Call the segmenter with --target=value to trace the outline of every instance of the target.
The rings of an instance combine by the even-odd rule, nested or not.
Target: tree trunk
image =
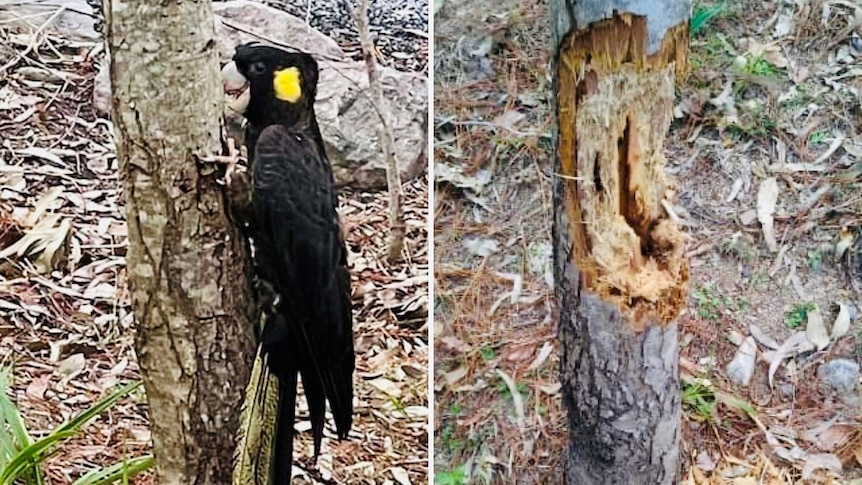
[[[127,266],[136,325],[136,351],[147,393],[158,483],[168,484],[230,484],[238,418],[254,352],[252,325],[253,299],[246,275],[250,266],[245,241],[226,216],[224,196],[214,167],[198,161],[198,157],[219,151],[222,92],[210,2],[151,2],[144,0],[112,0],[105,5],[108,28],[113,115],[126,204],[129,238]]]
[[[556,114],[558,126],[554,174],[554,232],[556,293],[560,308],[561,374],[563,400],[568,410],[570,435],[565,457],[565,484],[670,484],[679,482],[680,406],[676,317],[684,306],[688,291],[688,263],[684,255],[685,237],[672,220],[673,193],[664,175],[663,143],[672,116],[675,77],[683,76],[687,62],[689,1],[655,0],[651,2],[551,0],[551,17],[555,57]]]

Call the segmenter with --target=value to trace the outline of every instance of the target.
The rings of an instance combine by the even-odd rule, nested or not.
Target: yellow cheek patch
[[[296,102],[300,99],[302,92],[300,82],[300,72],[298,68],[294,67],[290,67],[279,71],[275,71],[274,76],[273,84],[275,95],[278,99],[292,103]]]

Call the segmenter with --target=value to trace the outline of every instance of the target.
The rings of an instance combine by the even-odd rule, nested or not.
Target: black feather
[[[312,423],[315,457],[319,454],[325,418],[325,402],[330,402],[339,438],[346,438],[352,423],[354,353],[349,274],[346,265],[346,248],[341,236],[333,176],[313,110],[318,72],[316,63],[311,56],[256,44],[238,46],[234,60],[238,69],[250,82],[251,98],[245,115],[248,120],[246,143],[252,170],[252,220],[250,224],[258,276],[274,289],[278,296],[274,317],[267,319],[262,338],[271,372],[279,378],[280,390],[275,469],[275,483],[289,483],[297,375],[301,376]],[[288,67],[298,67],[301,77],[302,97],[295,103],[278,100],[273,93],[273,72]]]

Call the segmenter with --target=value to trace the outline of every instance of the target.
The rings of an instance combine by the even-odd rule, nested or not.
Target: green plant
[[[39,466],[56,451],[56,445],[65,440],[78,434],[86,424],[139,387],[142,383],[136,382],[122,387],[102,399],[64,424],[56,428],[41,439],[36,440],[28,431],[22,415],[8,395],[11,379],[11,370],[3,367],[0,371],[0,485],[10,485],[18,479],[32,485],[48,484]],[[145,455],[114,464],[107,467],[94,470],[77,479],[72,485],[107,485],[122,479],[127,484],[128,478],[151,467],[153,463],[152,456]]]
[[[809,100],[809,97],[805,85],[800,84],[793,87],[791,91],[785,96],[779,97],[779,107],[783,109],[794,110],[801,108],[807,104]]]
[[[489,361],[495,359],[495,349],[491,346],[483,346],[480,350],[480,354],[484,361]]]
[[[819,145],[825,143],[825,139],[828,134],[827,130],[817,130],[810,134],[808,138],[808,145]]]
[[[405,417],[407,417],[406,406],[404,402],[400,398],[391,397],[389,401],[390,405],[392,406],[393,410],[399,413]]]
[[[737,64],[741,69],[743,71],[754,76],[772,78],[780,76],[780,70],[774,65],[762,56],[743,56],[738,59]]]
[[[440,471],[435,473],[435,483],[438,485],[463,485],[466,478],[464,468],[462,465],[450,471]]]
[[[455,428],[451,424],[447,424],[443,429],[441,435],[441,439],[444,446],[450,453],[456,453],[464,448],[464,442],[461,440],[455,437]]]
[[[694,36],[702,32],[711,20],[724,14],[726,10],[726,4],[722,2],[716,5],[708,6],[698,2],[693,9],[690,21],[690,35]]]
[[[717,289],[711,286],[704,286],[695,290],[692,294],[696,304],[698,315],[702,318],[713,321],[718,319],[719,313],[722,308],[734,308],[734,301],[730,298],[723,297]]]
[[[693,380],[684,383],[682,389],[682,401],[684,409],[688,412],[694,414],[698,419],[709,421],[713,419],[717,400],[714,391],[700,380]]]
[[[809,251],[807,255],[807,265],[810,269],[815,271],[819,269],[822,265],[823,255],[821,251]]]
[[[706,67],[713,69],[721,69],[732,64],[735,55],[735,50],[733,46],[726,38],[723,34],[716,32],[705,36],[703,40],[692,40],[691,47],[691,61],[694,74],[697,74],[697,70]],[[704,86],[704,87],[709,85],[708,81]]]
[[[796,304],[785,314],[784,323],[788,328],[795,329],[807,322],[808,313],[814,309],[814,303],[804,303],[802,304]]]
[[[508,399],[512,399],[512,394],[510,389],[506,382],[500,379],[500,383],[497,385],[497,389],[504,398]],[[519,394],[523,395],[527,394],[528,389],[525,383],[517,383],[517,389]]]

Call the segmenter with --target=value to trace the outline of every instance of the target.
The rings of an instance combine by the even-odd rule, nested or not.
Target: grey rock
[[[322,62],[321,72],[315,109],[336,179],[341,184],[347,184],[362,189],[379,189],[386,187],[385,164],[377,134],[380,118],[370,99],[366,69],[364,63],[350,62],[340,63]],[[387,111],[391,126],[399,170],[403,183],[422,173],[427,167],[427,79],[422,76],[381,67],[381,77],[385,100],[383,109]]]
[[[860,368],[858,364],[852,361],[845,359],[834,359],[827,363],[820,366],[818,370],[818,376],[820,383],[820,391],[826,393],[832,392],[837,394],[841,397],[850,397],[855,391],[859,382],[860,372]]]
[[[302,20],[279,10],[260,3],[244,0],[233,0],[233,1],[213,3],[213,9],[215,16],[217,44],[221,58],[226,61],[231,58],[237,45],[248,42],[268,40],[313,54],[317,57],[338,60],[345,59],[345,54],[335,41],[312,27]]]
[[[15,0],[0,0],[0,22],[4,23],[4,28],[13,28],[28,32],[33,30],[33,25],[39,26],[51,18],[62,6],[63,10],[45,27],[44,31],[58,34],[66,39],[74,41],[88,41],[93,42],[102,40],[101,34],[96,31],[97,20],[91,7],[86,0]]]

